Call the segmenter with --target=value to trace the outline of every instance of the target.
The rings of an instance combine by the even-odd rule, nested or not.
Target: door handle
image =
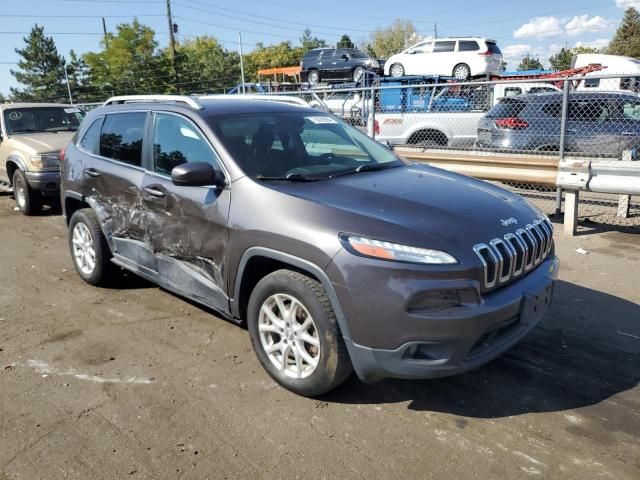
[[[626,136],[639,136],[640,138],[640,133],[627,131],[623,131],[622,133],[621,131],[621,135]]]
[[[88,168],[84,169],[84,174],[91,177],[98,177],[102,174],[100,172],[93,168]]]
[[[566,129],[566,133],[577,133],[577,130],[575,129]]]
[[[158,197],[159,198],[163,197],[167,194],[166,193],[161,187],[155,185],[151,185],[143,188],[144,192],[154,197]]]

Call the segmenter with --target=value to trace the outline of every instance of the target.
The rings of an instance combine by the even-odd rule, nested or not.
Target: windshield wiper
[[[402,165],[402,162],[392,161],[394,162],[380,163],[374,163],[362,165],[356,168],[332,174],[329,178],[331,178],[359,173],[367,172],[384,170],[385,169],[397,167]]]
[[[284,176],[268,176],[258,175],[255,179],[262,181],[281,181],[302,182],[310,182],[319,180],[318,178],[314,178],[305,176],[301,174],[295,173],[297,174],[291,174]]]

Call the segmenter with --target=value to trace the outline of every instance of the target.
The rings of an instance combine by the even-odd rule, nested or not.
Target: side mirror
[[[193,162],[191,163],[184,163],[173,168],[171,174],[173,183],[178,186],[215,186],[221,188],[225,186],[224,176],[215,170],[211,164],[204,162]]]
[[[388,141],[385,141],[380,143],[389,150],[393,152],[395,151],[395,146]]]
[[[405,52],[408,54],[415,54],[416,52],[415,50],[411,49],[410,49]]]

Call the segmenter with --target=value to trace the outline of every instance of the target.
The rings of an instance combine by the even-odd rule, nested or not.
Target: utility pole
[[[437,23],[435,21],[434,23],[434,38],[437,39],[438,37]]]
[[[104,36],[105,48],[109,49],[109,43],[106,26],[105,18],[103,17],[102,16],[102,20],[103,32]]]
[[[244,66],[243,63],[243,54],[242,41],[241,32],[239,29],[238,34],[239,42],[240,64],[241,72],[241,76],[242,94],[246,93],[245,84]]]
[[[67,65],[65,62],[64,67],[65,78],[68,92],[69,99],[69,103],[72,104],[73,104],[73,100],[71,91],[68,73],[67,69]]]
[[[166,0],[166,11],[168,23],[169,31],[170,47],[172,67],[174,75],[175,83],[178,83],[178,75],[176,65],[176,51],[175,38],[174,31],[175,27],[172,16],[171,9],[171,0]]]

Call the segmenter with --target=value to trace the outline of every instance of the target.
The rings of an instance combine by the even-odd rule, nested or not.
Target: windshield
[[[297,112],[239,114],[209,118],[209,123],[238,164],[247,175],[257,179],[308,180],[320,180],[343,174],[398,166],[403,164],[393,153],[354,128],[347,125],[331,116],[307,111]]]
[[[8,135],[24,133],[75,131],[77,130],[83,117],[81,110],[75,107],[40,107],[36,108],[18,108],[5,110],[4,115],[5,127]]]

